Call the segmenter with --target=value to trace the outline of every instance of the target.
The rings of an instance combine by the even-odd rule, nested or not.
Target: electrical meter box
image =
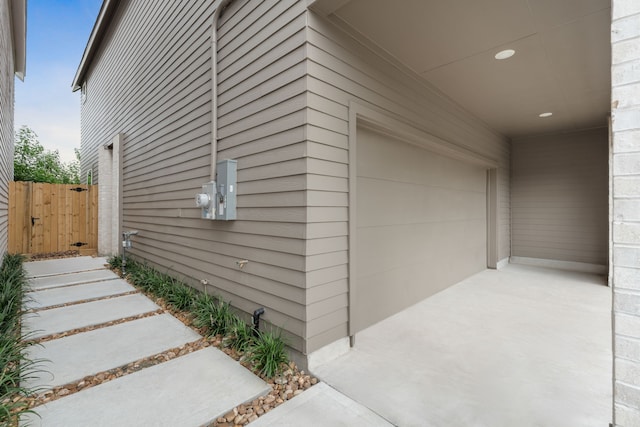
[[[202,186],[202,192],[196,195],[196,206],[201,208],[201,217],[204,219],[215,219],[216,184],[215,181],[212,181],[207,183]]]
[[[216,163],[216,181],[211,181],[203,185],[201,193],[197,194],[195,198],[196,206],[201,208],[201,218],[213,220],[236,220],[237,164],[237,160],[223,160]]]
[[[216,174],[217,193],[214,207],[216,220],[236,220],[237,190],[237,160],[228,160],[217,161]]]

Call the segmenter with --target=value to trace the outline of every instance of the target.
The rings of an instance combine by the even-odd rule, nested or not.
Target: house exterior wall
[[[309,350],[313,351],[348,334],[348,309],[346,296],[348,291],[348,209],[349,127],[357,124],[350,122],[349,109],[354,103],[371,108],[429,134],[497,161],[499,209],[498,215],[499,259],[507,258],[510,254],[509,237],[509,144],[507,139],[493,132],[436,91],[426,86],[408,72],[404,71],[374,46],[368,46],[365,40],[358,40],[310,10],[308,17],[307,72],[308,103],[306,131],[308,148],[308,184],[310,211],[308,218],[307,251],[318,255],[309,256],[307,265],[308,281],[307,309]]]
[[[307,209],[307,158],[304,128],[306,95],[304,85],[305,63],[305,7],[302,1],[288,0],[261,3],[235,0],[221,17],[218,29],[218,159],[236,159],[238,163],[238,191],[237,220],[230,223],[208,222],[218,265],[214,266],[214,282],[236,305],[248,312],[262,306],[266,309],[265,320],[283,328],[289,333],[289,343],[297,352],[306,353],[306,312],[307,254],[305,248]],[[240,271],[234,261],[246,258],[250,262]]]
[[[613,273],[612,277],[614,337],[613,347],[614,359],[614,425],[623,427],[640,426],[640,420],[640,2],[633,0],[612,0],[612,147],[611,151],[613,202],[612,217]]]
[[[216,293],[246,314],[265,306],[264,321],[284,328],[290,346],[300,354],[309,354],[348,335],[348,297],[349,103],[353,101],[376,108],[424,131],[499,161],[499,258],[509,257],[509,144],[458,107],[395,66],[378,53],[359,44],[337,28],[307,10],[305,0],[284,0],[276,2],[233,1],[221,17],[218,27],[218,159],[238,160],[237,220],[228,222],[202,220],[193,200],[202,185],[209,180],[211,145],[211,19],[219,1],[201,0],[184,3],[121,2],[86,74],[86,99],[82,105],[82,173],[93,167],[94,183],[101,181],[95,169],[99,150],[117,134],[122,134],[123,228],[140,230],[131,253],[202,288],[201,279],[208,281],[207,290]],[[235,262],[245,259],[249,261],[241,270]]]
[[[202,0],[189,2],[121,2],[86,76],[86,99],[82,107],[82,130],[83,174],[97,162],[99,150],[117,134],[122,133],[123,229],[139,229],[131,254],[184,278],[200,289],[202,278],[212,285],[207,288],[246,313],[265,306],[264,321],[283,327],[293,349],[304,353],[307,215],[304,66],[305,5],[295,1],[263,2],[235,0],[220,18],[218,34],[218,159],[232,158],[238,160],[238,220],[227,222],[202,220],[193,197],[210,178],[211,130],[211,20],[218,2]],[[241,270],[235,262],[244,258],[250,262]],[[94,182],[100,183],[100,174],[94,174]]]
[[[512,161],[511,174],[512,256],[600,265],[606,268],[608,253],[608,130],[605,128],[583,132],[524,138],[512,140]]]
[[[13,178],[14,117],[14,62],[12,41],[11,12],[9,8],[9,2],[4,1],[0,3],[0,260],[7,251],[8,237],[8,184]]]

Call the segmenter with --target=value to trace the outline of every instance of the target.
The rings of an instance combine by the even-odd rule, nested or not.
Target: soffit
[[[606,117],[610,109],[610,0],[401,0],[393,2],[386,0],[353,0],[349,1],[317,0],[312,7],[325,12],[342,21],[352,32],[373,42],[498,132],[510,137],[518,137],[542,133],[573,130],[606,125]],[[502,61],[494,60],[495,53],[508,47],[517,51],[514,57]],[[551,110],[555,115],[541,120],[537,114]]]
[[[26,73],[26,33],[27,29],[26,16],[26,0],[13,0],[9,3],[11,10],[11,17],[14,60],[14,74],[23,81]]]

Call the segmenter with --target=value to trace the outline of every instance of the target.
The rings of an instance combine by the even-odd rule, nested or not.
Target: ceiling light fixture
[[[507,49],[501,51],[496,54],[495,55],[495,59],[500,60],[502,60],[507,59],[511,57],[515,54],[515,50],[511,49]]]
[[[546,112],[539,114],[540,119],[541,118],[545,118],[550,117],[554,114],[551,112]]]

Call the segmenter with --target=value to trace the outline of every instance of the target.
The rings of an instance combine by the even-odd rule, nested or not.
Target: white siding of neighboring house
[[[13,179],[13,168],[14,118],[14,66],[9,2],[4,1],[0,3],[0,260],[7,250],[8,238],[8,182]]]
[[[613,207],[612,214],[613,314],[614,336],[613,348],[614,358],[614,425],[622,427],[640,426],[640,3],[636,0],[612,0],[612,125],[613,139],[611,159],[612,163],[612,187]]]
[[[499,260],[509,257],[509,143],[507,139],[495,133],[451,102],[387,60],[313,12],[309,12],[307,77],[308,97],[307,123],[309,208],[307,243],[309,254],[307,260],[308,282],[307,333],[309,352],[347,335],[348,214],[349,102],[356,102],[367,107],[371,106],[391,117],[410,124],[420,130],[473,151],[483,156],[496,159],[498,163],[499,233]]]
[[[608,130],[603,128],[597,130],[518,139],[512,141],[512,178],[511,182],[512,196],[512,256],[592,264],[606,266],[608,254]]]

